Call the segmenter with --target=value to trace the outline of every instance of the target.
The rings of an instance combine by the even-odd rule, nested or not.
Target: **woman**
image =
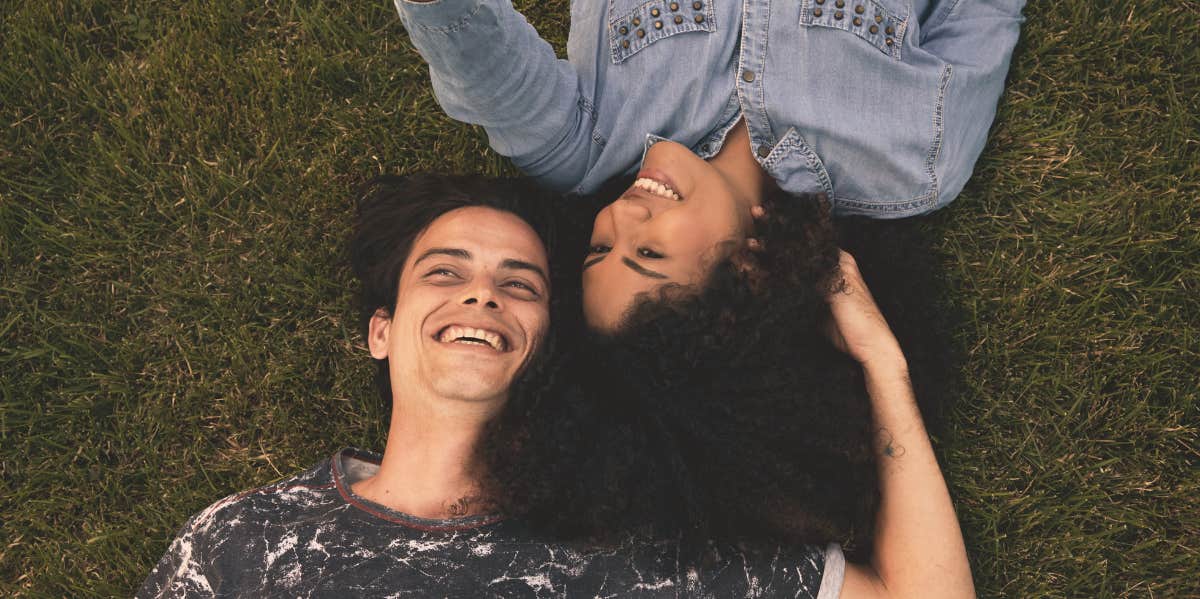
[[[961,536],[908,383],[910,370],[937,399],[940,383],[954,368],[942,368],[945,352],[929,351],[934,339],[917,337],[912,367],[866,288],[856,262],[836,248],[839,237],[822,203],[788,202],[769,206],[759,225],[765,243],[759,249],[735,248],[715,264],[705,287],[671,286],[636,303],[619,333],[593,336],[561,376],[584,384],[554,394],[561,399],[511,414],[497,426],[514,432],[518,453],[493,452],[491,467],[508,491],[504,510],[553,535],[604,537],[617,531],[648,530],[659,536],[681,537],[689,558],[703,564],[711,542],[802,547],[852,538],[851,554],[872,566],[846,579],[881,581],[894,592],[919,579],[951,582],[943,589],[951,596],[969,595],[971,586]],[[933,309],[929,263],[910,251],[902,263],[877,260],[914,240],[893,232],[849,244],[874,257],[874,266],[898,266],[887,280],[893,293],[893,313],[907,317],[903,330],[927,330]],[[932,596],[933,589],[918,585],[890,596]],[[947,570],[899,579],[938,562]],[[902,538],[917,533],[933,535],[911,544]],[[900,508],[900,497],[915,501]]]
[[[615,329],[634,297],[667,283],[702,283],[711,266],[711,249],[723,240],[751,238],[751,211],[776,187],[787,194],[825,194],[835,216],[858,214],[878,218],[895,218],[927,213],[952,201],[962,189],[985,142],[1019,30],[1023,0],[798,0],[791,2],[688,0],[576,0],[572,5],[567,61],[560,60],[507,0],[395,1],[413,43],[430,65],[435,94],[450,117],[484,126],[494,149],[549,187],[587,195],[615,176],[637,174],[636,184],[596,218],[593,263],[584,279],[586,316],[595,328]],[[648,134],[650,143],[667,136],[674,142],[653,144],[636,170]]]

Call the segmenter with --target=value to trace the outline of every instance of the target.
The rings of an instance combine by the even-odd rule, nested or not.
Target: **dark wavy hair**
[[[565,265],[556,264],[549,249],[555,242],[555,233],[552,196],[525,180],[486,177],[475,175],[449,175],[417,174],[408,176],[386,175],[375,178],[362,185],[356,192],[356,218],[349,244],[349,255],[352,271],[360,283],[356,301],[360,331],[365,335],[372,315],[380,308],[390,314],[394,310],[403,267],[417,236],[439,217],[456,209],[467,207],[487,207],[515,214],[531,226],[548,248],[551,270],[564,270]],[[554,353],[554,312],[559,309],[554,301],[554,286],[552,282],[551,305],[552,323],[548,338],[516,384],[526,379],[537,380],[546,355]],[[389,414],[392,396],[388,370],[388,360],[377,360],[376,386],[381,400]]]
[[[825,295],[841,286],[837,251],[840,243],[853,252],[887,316],[905,319],[895,328],[909,357],[912,372],[927,413],[934,413],[948,387],[948,343],[936,343],[943,328],[931,327],[937,286],[930,245],[913,222],[880,222],[857,219],[834,223],[824,196],[792,197],[777,191],[766,198],[767,218],[757,224],[763,252],[731,247],[720,253],[705,283],[689,288],[671,287],[636,301],[617,334],[580,333],[560,364],[552,401],[507,412],[496,426],[510,432],[492,437],[512,443],[486,452],[494,478],[502,483],[501,508],[550,535],[600,537],[632,530],[683,536],[694,541],[850,542],[850,551],[868,549],[878,494],[869,403],[858,365],[832,347],[822,331],[830,315]],[[585,241],[587,231],[579,227],[571,235]]]

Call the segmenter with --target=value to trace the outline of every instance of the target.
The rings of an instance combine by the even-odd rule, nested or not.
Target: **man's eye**
[[[643,258],[650,259],[661,259],[665,256],[647,248],[638,248],[637,253],[638,256]]]
[[[449,269],[443,268],[437,268],[430,271],[426,276],[432,276],[451,277],[456,278],[459,276],[455,272]]]
[[[611,251],[611,247],[599,244],[594,244],[589,246],[588,251],[589,254],[602,254],[607,253]]]
[[[523,294],[526,299],[536,299],[540,296],[537,290],[531,285],[521,281],[515,280],[504,283],[504,286],[519,290]]]

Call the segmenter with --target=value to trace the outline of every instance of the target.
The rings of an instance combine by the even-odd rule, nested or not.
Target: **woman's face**
[[[703,281],[709,265],[716,261],[718,244],[726,241],[743,242],[752,221],[750,209],[758,200],[718,163],[703,160],[678,143],[662,140],[648,149],[636,182],[615,201],[600,211],[595,220],[582,276],[584,313],[590,327],[601,330],[614,330],[636,295],[654,290],[664,284],[690,285]]]

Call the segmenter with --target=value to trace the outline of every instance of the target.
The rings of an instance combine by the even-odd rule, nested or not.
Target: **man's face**
[[[726,241],[741,241],[751,226],[751,198],[745,197],[723,172],[675,142],[660,141],[647,150],[637,181],[617,200],[599,212],[595,220],[582,280],[585,318],[591,327],[602,330],[614,330],[636,295],[653,290],[666,283],[689,285],[704,281],[708,268],[719,256],[718,245]]]
[[[391,386],[395,395],[419,391],[450,399],[481,401],[505,398],[513,380],[535,354],[549,326],[549,289],[547,256],[542,243],[526,222],[511,213],[483,207],[467,207],[448,212],[431,223],[415,240],[402,271],[395,308],[390,316],[380,311],[371,319],[369,341],[372,357],[389,360]]]

